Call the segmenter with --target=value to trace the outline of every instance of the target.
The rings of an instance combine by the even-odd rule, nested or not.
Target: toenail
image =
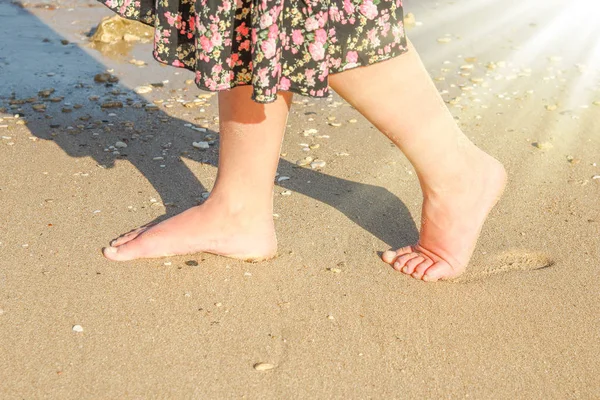
[[[402,268],[402,272],[405,273],[409,272],[408,271],[408,266],[407,268],[406,266]]]
[[[434,279],[427,275],[424,275],[422,279],[423,281],[432,282],[434,281]]]
[[[395,269],[398,269],[400,267],[400,263],[399,262],[395,262],[393,266],[394,266]]]
[[[110,253],[112,254],[117,253],[117,248],[115,247],[107,247],[106,249],[105,247],[105,252]]]

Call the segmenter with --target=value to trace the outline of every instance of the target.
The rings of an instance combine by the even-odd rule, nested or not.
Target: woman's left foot
[[[395,269],[415,278],[430,281],[454,278],[463,273],[470,259],[485,219],[502,194],[506,181],[506,173],[503,166],[494,158],[477,149],[475,162],[471,162],[455,179],[448,179],[447,184],[435,191],[423,188],[424,198],[422,214],[422,223],[419,241],[416,245],[402,248],[395,251],[389,249],[381,257]]]

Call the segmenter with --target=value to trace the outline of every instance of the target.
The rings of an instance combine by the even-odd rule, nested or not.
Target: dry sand
[[[517,47],[540,32],[546,20],[542,11],[515,16],[499,35],[490,21],[523,2],[505,1],[503,7],[475,8],[470,0],[427,8],[428,2],[406,6],[422,24],[408,32],[451,108],[472,141],[505,163],[511,179],[504,197],[490,215],[467,274],[458,282],[427,284],[397,273],[379,259],[380,252],[415,241],[420,211],[420,193],[416,176],[404,156],[335,93],[330,101],[295,97],[279,171],[290,178],[275,187],[279,257],[256,265],[205,254],[113,264],[102,257],[99,249],[123,231],[192,206],[214,183],[217,144],[204,151],[191,146],[205,135],[184,125],[206,115],[209,133],[218,131],[216,95],[202,108],[187,108],[169,98],[192,100],[201,92],[184,82],[192,74],[154,63],[149,44],[134,45],[129,54],[109,58],[87,46],[87,32],[111,11],[92,2],[56,2],[49,8],[0,3],[0,189],[0,398],[5,399],[369,398],[600,399],[600,277],[600,178],[600,115],[597,64],[582,74],[573,37],[560,37],[549,46]],[[10,98],[27,99],[50,87],[64,100],[46,103],[46,112],[34,112],[31,103],[9,105]],[[130,97],[134,103],[163,99],[156,112],[132,107],[102,110],[101,102]],[[328,163],[322,170],[295,167],[295,162],[309,154]],[[121,80],[110,88],[94,82],[94,75],[109,69]],[[132,88],[168,80],[168,84],[140,96]],[[129,143],[116,155],[104,150],[118,141]],[[523,65],[509,59],[515,53],[531,57]],[[257,372],[254,364],[271,363],[275,368]],[[149,63],[144,68],[126,62],[133,58]],[[312,127],[324,138],[301,134]],[[300,143],[321,145],[305,153]],[[341,127],[329,126],[328,116],[335,116]],[[23,125],[10,116],[17,113],[27,120]],[[461,8],[473,24],[466,25]]]

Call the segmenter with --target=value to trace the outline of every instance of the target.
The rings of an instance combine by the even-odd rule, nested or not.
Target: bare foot
[[[111,242],[111,246],[103,249],[103,253],[106,258],[117,261],[126,261],[141,258],[154,258],[203,252],[251,261],[265,260],[275,256],[277,249],[277,242],[271,213],[261,215],[245,212],[232,213],[220,203],[209,198],[204,204],[189,209],[162,222],[141,227],[126,234]]]
[[[428,281],[453,278],[463,273],[471,257],[485,219],[502,194],[506,181],[506,173],[500,162],[479,150],[475,157],[476,161],[470,164],[459,177],[448,182],[448,187],[436,191],[423,189],[424,197],[421,228],[419,242],[415,245],[401,248],[396,251],[388,250],[382,255],[382,259],[398,270],[417,279]]]

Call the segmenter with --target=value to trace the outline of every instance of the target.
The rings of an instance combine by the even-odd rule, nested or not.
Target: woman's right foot
[[[141,258],[154,258],[205,252],[250,261],[258,261],[275,257],[277,249],[277,242],[271,213],[264,212],[260,213],[245,211],[232,212],[218,200],[209,198],[201,205],[189,209],[164,221],[139,228],[112,241],[111,246],[103,249],[103,253],[106,258],[116,261],[126,261]]]
[[[423,187],[424,197],[422,216],[422,223],[419,241],[416,245],[402,248],[395,251],[391,250],[385,252],[381,258],[396,269],[414,278],[429,281],[454,278],[463,273],[470,259],[485,219],[502,194],[506,183],[506,173],[503,166],[495,159],[478,149],[474,149],[470,162],[466,162],[463,171],[448,179],[446,184],[439,186],[434,191]]]

